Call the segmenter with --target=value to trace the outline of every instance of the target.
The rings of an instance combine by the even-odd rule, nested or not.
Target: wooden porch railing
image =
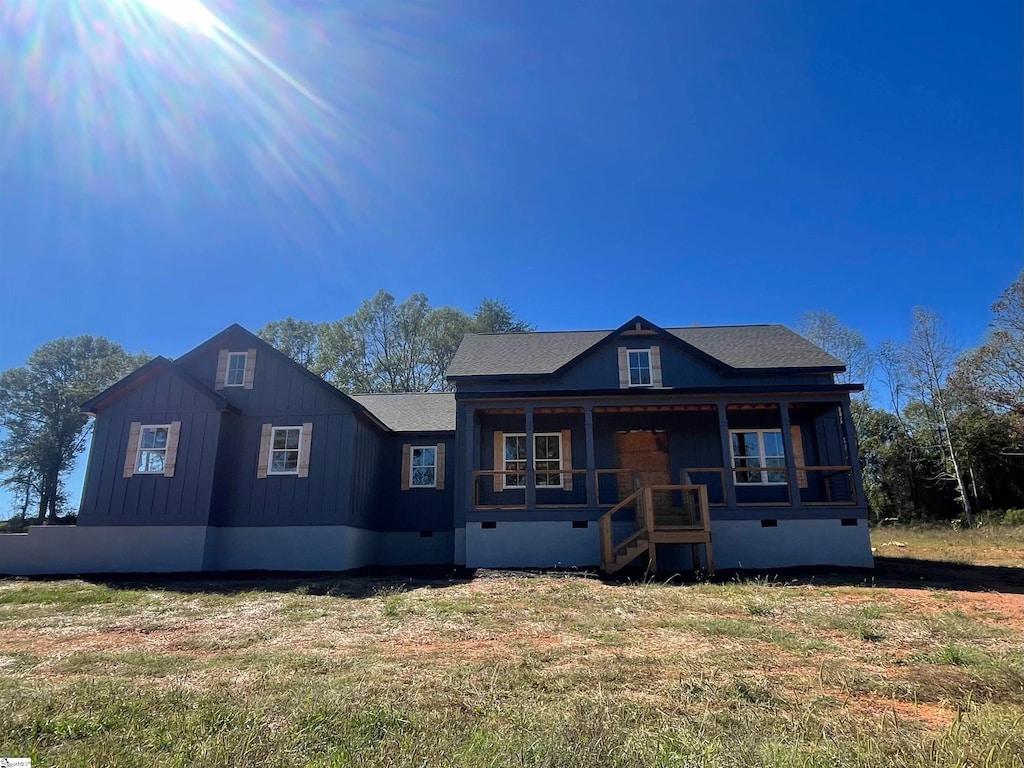
[[[602,516],[599,521],[602,569],[608,572],[617,571],[645,552],[650,552],[650,570],[656,570],[656,544],[692,544],[695,565],[700,564],[698,547],[701,543],[706,547],[708,570],[714,572],[707,487],[700,485],[654,485],[642,487],[626,497]],[[630,532],[618,542],[614,537],[614,519],[616,514],[632,507],[634,512]]]
[[[478,510],[499,509],[526,509],[526,500],[525,471],[487,470],[473,470],[473,507]],[[535,493],[551,492],[567,498],[535,504],[535,508],[587,507],[587,469],[574,469],[572,470],[538,471],[534,474],[549,477],[556,474],[560,476],[561,485],[550,485],[534,483]],[[505,487],[504,477],[523,478],[524,484]]]

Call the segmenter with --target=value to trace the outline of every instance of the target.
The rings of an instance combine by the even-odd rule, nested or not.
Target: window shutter
[[[624,389],[629,387],[629,371],[627,347],[618,347],[619,387]]]
[[[790,429],[794,455],[793,459],[795,466],[800,467],[805,466],[805,460],[802,437],[802,432],[799,425],[791,425]],[[797,471],[798,488],[808,488],[808,477],[805,471]]]
[[[243,388],[249,390],[253,389],[254,375],[257,351],[255,348],[247,349],[246,360],[243,379]]]
[[[215,380],[215,390],[221,390],[224,388],[226,379],[229,354],[229,350],[224,349],[219,351],[216,373]]]
[[[410,489],[411,461],[411,444],[404,444],[402,450],[401,486],[401,491],[406,491]]]
[[[164,477],[173,477],[175,472],[176,460],[181,425],[181,421],[175,421],[170,424],[168,432],[167,445],[165,457],[164,472]]]
[[[257,469],[257,478],[262,479],[267,477],[272,434],[272,424],[267,423],[262,425],[260,446],[259,451]]]
[[[127,478],[132,477],[135,473],[137,455],[141,429],[141,422],[132,422],[130,426],[129,436],[124,465],[123,470],[123,477]]]
[[[500,471],[505,469],[504,454],[504,433],[500,431],[495,431],[493,440],[494,448],[494,469]],[[493,492],[501,492],[503,489],[503,475],[495,474],[493,477]]]
[[[571,431],[567,429],[561,431],[561,468],[567,470],[572,470]],[[569,473],[562,475],[563,490],[569,491],[573,490],[573,475]]]
[[[307,477],[309,472],[309,468],[311,440],[313,424],[310,422],[302,423],[298,464],[298,477],[303,478]]]
[[[445,486],[445,444],[441,443],[436,446],[436,464],[435,477],[436,489],[443,490]]]
[[[651,378],[653,388],[662,388],[662,373],[660,347],[655,346],[650,348]]]

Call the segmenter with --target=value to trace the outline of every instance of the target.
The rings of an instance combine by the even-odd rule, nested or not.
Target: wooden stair
[[[638,532],[621,543],[612,553],[612,558],[606,565],[604,569],[607,573],[615,573],[631,563],[638,557],[649,550],[650,544],[646,529]]]
[[[715,573],[706,487],[697,485],[676,486],[644,486],[629,494],[600,518],[601,569],[609,574],[617,572],[635,561],[640,556],[648,552],[648,571],[657,572],[657,544],[690,545],[695,569],[700,567],[699,547],[703,546],[709,574]],[[615,542],[613,538],[613,518],[616,512],[633,510],[632,531],[621,541]],[[679,505],[679,497],[686,494],[690,495]]]

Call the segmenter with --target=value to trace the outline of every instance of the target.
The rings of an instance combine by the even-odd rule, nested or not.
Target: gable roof
[[[676,328],[662,330],[731,372],[751,372],[786,369],[837,372],[844,370],[843,363],[783,325],[743,325]],[[619,331],[577,331],[466,335],[448,370],[448,377],[456,379],[473,376],[540,376],[553,374],[602,341],[618,333]]]
[[[390,429],[397,432],[429,432],[454,431],[456,427],[456,406],[454,393],[435,393],[373,394],[353,395],[353,399],[363,406]]]
[[[176,365],[170,360],[162,356],[157,356],[103,391],[81,405],[81,410],[92,415],[96,409],[109,401],[118,397],[133,387],[146,381],[158,373],[165,372],[178,378],[207,398],[220,410],[234,410],[233,406],[219,393]]]

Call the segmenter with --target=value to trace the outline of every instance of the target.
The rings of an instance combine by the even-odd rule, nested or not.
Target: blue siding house
[[[849,396],[863,387],[834,383],[843,364],[783,326],[661,328],[638,316],[614,331],[546,332],[466,336],[448,371],[454,393],[351,395],[341,392],[235,324],[174,361],[158,357],[83,406],[96,420],[78,526],[33,527],[27,535],[0,539],[0,573],[238,570],[341,570],[368,565],[452,564],[473,567],[600,567],[609,573],[633,564],[655,569],[771,568],[810,565],[872,566]]]

